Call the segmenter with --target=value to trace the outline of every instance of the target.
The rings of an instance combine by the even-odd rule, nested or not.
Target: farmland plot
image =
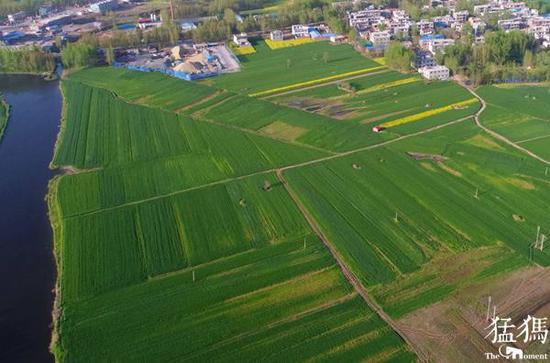
[[[262,41],[255,44],[256,53],[240,57],[241,65],[241,71],[237,73],[227,74],[200,82],[218,87],[246,94],[261,92],[302,82],[311,81],[352,71],[356,71],[375,67],[380,65],[360,55],[350,45],[332,45],[327,42],[315,42],[294,47],[272,50]]]
[[[392,145],[302,168],[292,169],[286,172],[287,178],[348,264],[367,286],[378,288],[379,284],[400,280],[402,288],[408,281],[422,283],[422,268],[436,257],[449,254],[458,255],[467,251],[501,245],[514,251],[511,266],[520,266],[528,262],[532,242],[539,224],[546,232],[550,227],[544,218],[550,211],[550,192],[544,166],[490,139],[470,124],[460,124],[432,133],[428,136],[409,139]],[[411,299],[409,307],[402,300],[394,306],[377,294],[383,306],[398,315],[444,297],[453,291],[452,284],[436,284],[425,289],[427,295]],[[545,267],[550,263],[549,249],[534,252],[533,260]],[[493,258],[490,262],[499,265],[499,259]],[[400,292],[398,287],[391,294]]]
[[[480,120],[484,125],[503,135],[529,150],[548,160],[550,159],[550,110],[548,106],[550,99],[550,92],[548,87],[536,87],[522,86],[510,88],[502,88],[494,86],[484,86],[479,89],[479,95],[484,98],[487,103],[487,109],[482,114]]]
[[[72,215],[166,194],[216,181],[271,169],[275,167],[304,161],[328,155],[322,151],[281,142],[265,136],[241,132],[225,127],[192,120],[185,116],[137,105],[127,104],[106,91],[70,81],[64,84],[64,91],[69,98],[62,140],[57,150],[54,165],[70,165],[80,168],[100,168],[89,172],[65,176],[61,181],[60,197],[63,201],[63,215]],[[87,190],[85,197],[78,195],[81,190]]]
[[[215,92],[179,108],[181,115],[171,112],[166,104],[155,110],[139,104],[125,103],[109,91],[119,86],[120,93],[139,95],[128,83],[101,85],[112,89],[97,89],[91,81],[65,81],[66,113],[54,164],[87,169],[57,177],[52,183],[48,200],[54,228],[59,277],[56,310],[54,352],[58,361],[235,361],[322,361],[371,359],[381,361],[413,362],[416,357],[397,334],[367,306],[346,280],[335,261],[311,230],[283,186],[270,170],[276,167],[327,156],[325,152],[292,142],[197,120],[199,113],[232,97],[225,92]],[[278,135],[288,136],[296,129]],[[141,88],[139,78],[134,85]]]
[[[311,359],[315,361],[373,359],[403,361],[413,361],[414,357],[403,345],[402,341],[352,292],[328,254],[318,242],[310,237],[307,249],[303,250],[301,241],[281,243],[200,266],[192,270],[184,270],[97,296],[66,308],[66,318],[63,324],[62,344],[67,348],[63,360],[95,361],[105,359],[104,351],[113,360],[196,361],[217,361],[232,362],[255,361],[300,361]]]
[[[198,83],[188,82],[173,78],[154,72],[146,73],[111,67],[103,67],[99,68],[90,68],[75,73],[71,75],[71,80],[78,81],[99,88],[107,89],[113,92],[120,97],[134,103],[175,111],[193,104],[215,93],[215,89],[197,84]]]
[[[274,176],[269,176],[273,186],[269,192],[262,189],[263,178],[254,178],[186,193],[177,196],[64,220],[60,241],[61,294],[64,311],[56,353],[60,361],[98,361],[108,356],[111,360],[128,359],[198,361],[210,360],[233,361],[271,361],[312,359],[316,360],[369,358],[412,361],[414,357],[396,334],[375,315],[353,291],[322,244],[314,237],[283,187],[278,185]]]
[[[282,96],[272,99],[276,102],[301,109],[341,120],[350,121],[371,126],[381,125],[394,131],[393,127],[413,121],[428,121],[436,114],[438,119],[452,120],[474,113],[479,107],[479,103],[466,91],[452,82],[428,82],[421,80],[418,76],[404,75],[394,72],[385,73],[352,80],[348,83],[354,88],[353,92],[343,90],[337,85],[329,85]],[[408,122],[402,122],[408,118]]]

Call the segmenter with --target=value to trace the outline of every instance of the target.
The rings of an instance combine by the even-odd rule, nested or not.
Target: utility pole
[[[479,199],[479,188],[476,188],[476,191],[474,195],[474,198]]]
[[[306,237],[304,237],[303,245],[303,249],[305,252],[307,245],[307,241]]]
[[[397,224],[398,222],[398,214],[396,210],[394,220]]]
[[[194,283],[196,280],[195,274],[195,270],[193,270],[192,273],[192,279]]]

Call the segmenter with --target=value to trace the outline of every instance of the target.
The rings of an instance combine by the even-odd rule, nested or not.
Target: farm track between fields
[[[519,144],[527,142],[534,141],[547,138],[550,138],[550,135],[542,135],[544,136],[535,137],[518,141],[515,142],[518,144]]]
[[[116,210],[124,207],[137,205],[148,202],[162,199],[192,191],[198,190],[209,187],[228,183],[233,181],[237,181],[260,175],[289,170],[312,165],[326,161],[348,156],[365,151],[388,145],[406,139],[442,129],[473,118],[469,115],[443,124],[438,125],[413,133],[400,136],[394,139],[389,140],[376,144],[362,147],[355,149],[300,163],[274,168],[264,170],[244,175],[224,179],[188,188],[177,190],[173,192],[139,200],[125,203],[111,207],[98,209],[84,213],[76,214],[64,217],[68,219],[85,216],[92,215],[106,211]]]
[[[267,99],[286,95],[300,92],[312,89],[323,87],[329,85],[336,84],[340,82],[352,80],[380,74],[384,73],[389,72],[389,69],[382,70],[369,73],[357,75],[330,81],[313,85],[281,92],[279,93],[276,92],[272,94],[262,97],[258,97],[261,99]]]
[[[293,189],[283,176],[283,170],[279,169],[276,173],[277,177],[284,187],[302,214],[313,231],[323,243],[337,263],[344,276],[371,309],[395,331],[408,345],[422,362],[428,362],[428,358],[424,356],[423,352],[417,349],[403,332],[398,324],[387,314],[383,310],[369,295],[366,289],[355,275],[348,267],[341,256],[322,231],[315,219],[307,209]]]
[[[487,105],[484,99],[480,96],[472,89],[462,84],[461,85],[467,90],[475,97],[479,100],[482,106],[474,115],[474,120],[476,125],[490,135],[495,138],[517,149],[542,162],[547,165],[550,165],[550,161],[543,158],[531,151],[521,146],[517,143],[500,134],[485,126],[481,123],[479,119],[479,115],[486,109]]]

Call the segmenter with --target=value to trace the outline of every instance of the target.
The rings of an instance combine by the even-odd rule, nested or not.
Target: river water
[[[11,107],[11,116],[3,138],[0,143],[0,362],[51,362],[53,358],[48,351],[51,329],[51,315],[55,277],[55,264],[52,251],[52,233],[48,218],[45,197],[49,180],[54,176],[54,172],[48,169],[59,127],[62,100],[58,87],[58,82],[48,82],[34,76],[10,76],[0,75],[0,90]]]

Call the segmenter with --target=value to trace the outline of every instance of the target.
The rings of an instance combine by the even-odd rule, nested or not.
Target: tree
[[[400,42],[392,41],[388,46],[385,51],[384,56],[386,64],[391,68],[396,69],[402,71],[406,71],[410,70],[412,61],[414,60],[414,53],[409,49],[403,46]]]
[[[112,46],[108,46],[110,47],[105,48],[105,59],[107,63],[111,65],[113,64],[115,60],[114,51]]]
[[[22,48],[13,49],[5,48],[0,48],[0,72],[50,73],[54,72],[55,64],[55,59],[52,54],[46,53],[35,47],[26,47]]]
[[[359,37],[357,32],[355,28],[351,28],[349,32],[348,33],[348,38],[350,42],[355,43],[356,43]]]
[[[97,54],[96,47],[92,44],[82,40],[75,43],[70,43],[66,45],[63,49],[61,53],[61,57],[63,64],[66,68],[78,68],[93,65],[96,63],[97,58]]]
[[[528,68],[532,68],[534,65],[534,57],[533,52],[529,50],[525,50],[522,63],[524,67]]]

